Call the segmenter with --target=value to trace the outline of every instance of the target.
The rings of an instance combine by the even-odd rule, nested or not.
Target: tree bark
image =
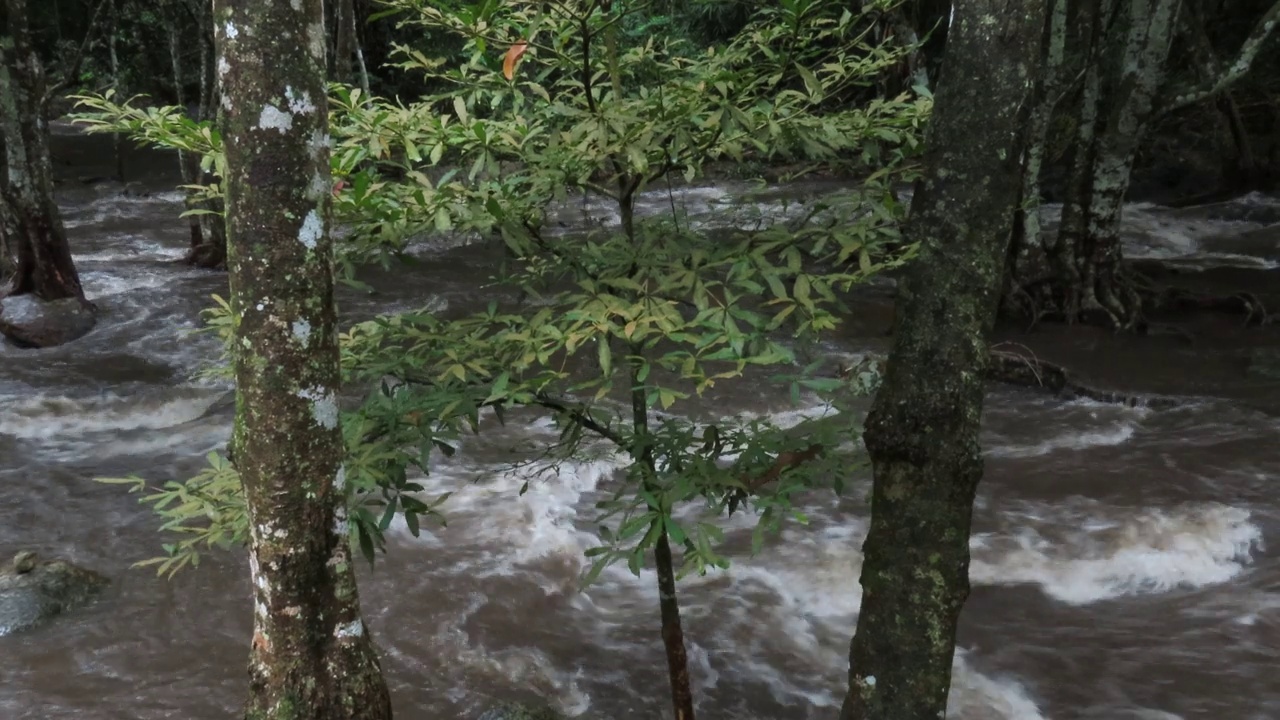
[[[925,176],[917,189],[904,234],[922,247],[900,285],[894,340],[884,381],[866,422],[865,440],[874,471],[871,526],[863,548],[862,605],[850,651],[849,688],[841,712],[841,720],[934,720],[945,717],[959,612],[968,594],[969,538],[973,501],[983,468],[978,436],[988,358],[987,339],[994,322],[1016,204],[1020,194],[1025,139],[1046,19],[1046,4],[1040,0],[957,0],[926,145]]]
[[[0,174],[0,201],[5,207],[0,224],[0,245],[13,269],[5,287],[0,287],[0,296],[30,293],[43,300],[84,299],[84,293],[74,264],[59,210],[53,198],[52,162],[49,149],[48,120],[43,103],[45,88],[43,68],[32,44],[27,17],[26,0],[1,0],[0,5],[0,135],[4,136],[5,171]]]
[[[1280,24],[1280,0],[1277,0],[1257,22],[1249,35],[1241,45],[1231,62],[1202,84],[1195,87],[1175,87],[1165,93],[1165,99],[1161,108],[1163,113],[1190,106],[1221,93],[1246,75],[1251,69],[1271,35]]]
[[[355,77],[353,70],[353,60],[357,49],[356,20],[354,0],[336,0],[335,15],[336,22],[334,44],[333,69],[332,80],[343,83],[351,83]]]
[[[214,0],[214,22],[224,94],[222,119],[228,171],[226,185],[231,303],[238,320],[234,349],[238,407],[232,445],[246,497],[250,526],[250,561],[254,599],[254,629],[249,666],[250,689],[245,716],[250,720],[385,720],[392,716],[389,696],[375,648],[361,615],[347,527],[342,438],[337,397],[340,375],[334,290],[334,253],[330,236],[331,204],[321,0]]]
[[[1077,7],[1076,53],[1084,59],[1083,76],[1076,113],[1076,131],[1058,236],[1053,245],[1040,248],[1024,244],[1016,253],[1025,257],[1044,250],[1044,262],[1053,272],[1043,277],[1025,274],[1026,266],[1018,267],[1010,285],[1031,300],[1032,316],[1053,315],[1069,321],[1096,319],[1123,330],[1142,327],[1142,300],[1123,269],[1120,230],[1123,204],[1138,149],[1157,110],[1156,95],[1165,79],[1168,55],[1176,27],[1180,0],[1082,0]]]
[[[106,0],[109,6],[110,20],[111,25],[107,32],[111,78],[111,90],[118,96],[121,86],[119,56],[117,50],[117,37],[120,31],[120,18],[116,0]],[[112,148],[116,181],[124,183],[125,179],[122,138],[121,133],[112,133]]]
[[[655,545],[655,563],[658,586],[662,636],[667,662],[674,720],[696,720],[680,609],[676,584],[676,571],[668,533],[664,529],[659,532]],[[631,367],[633,426],[636,438],[631,455],[644,474],[647,489],[660,496],[659,488],[648,484],[657,475],[649,434],[649,410],[640,373],[644,348],[638,344],[632,344],[630,349],[633,358]],[[633,206],[628,195],[622,204],[623,227],[629,236],[633,234],[632,215]]]
[[[185,74],[182,62],[182,33],[181,14],[176,0],[164,3],[168,36],[171,70],[173,75],[175,104],[187,110],[187,100],[185,88]],[[197,184],[199,177],[199,157],[179,149],[177,155],[180,174],[184,185]],[[192,254],[204,244],[199,216],[188,216],[190,244],[191,249],[185,261],[189,263],[193,262]],[[192,209],[194,205],[189,194],[184,203],[188,209]]]
[[[227,238],[224,201],[219,200],[192,201],[188,202],[189,207],[208,212],[194,216],[198,226],[192,231],[190,248],[184,261],[194,266],[211,269],[221,269],[227,265]],[[200,92],[197,111],[197,121],[211,121],[216,118],[219,99],[219,77],[215,70],[214,30],[210,3],[197,0],[188,0],[188,5],[196,20],[200,62]],[[211,173],[201,172],[197,158],[192,158],[197,183],[207,184],[216,181]]]

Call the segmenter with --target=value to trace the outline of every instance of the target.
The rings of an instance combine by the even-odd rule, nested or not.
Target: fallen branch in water
[[[1027,348],[1019,346],[1024,352],[1017,352],[996,349],[1007,344],[992,347],[986,375],[988,380],[1023,387],[1046,390],[1064,399],[1085,398],[1105,403],[1158,408],[1166,408],[1180,406],[1186,402],[1177,398],[1136,395],[1101,389],[1087,385],[1075,379],[1067,369],[1059,365],[1039,359]]]

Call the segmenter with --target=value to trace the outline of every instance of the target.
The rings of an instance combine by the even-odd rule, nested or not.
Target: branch
[[[1266,41],[1280,22],[1280,0],[1277,0],[1258,22],[1242,44],[1233,62],[1217,78],[1197,87],[1180,87],[1166,101],[1160,110],[1167,112],[1184,108],[1221,93],[1248,73]]]
[[[55,95],[71,83],[78,74],[88,50],[99,17],[106,4],[106,0],[99,0],[91,17],[84,37],[72,64],[59,81],[48,86],[41,102],[41,108],[47,108]]]
[[[818,444],[813,444],[802,450],[782,452],[766,470],[758,476],[752,477],[744,473],[740,475],[738,479],[745,487],[748,493],[754,494],[765,485],[778,479],[783,473],[817,457],[824,452],[825,446]]]
[[[991,349],[986,374],[986,380],[1017,386],[1045,390],[1065,399],[1084,398],[1103,403],[1158,408],[1175,407],[1185,403],[1177,399],[1167,397],[1132,395],[1091,386],[1081,382],[1062,366],[1042,360],[1028,350],[1024,353],[998,350],[998,345]]]
[[[540,392],[535,394],[535,404],[564,414],[581,426],[622,447],[627,447],[628,443],[623,436],[607,426],[600,423],[591,416],[585,405],[575,400],[568,398]]]

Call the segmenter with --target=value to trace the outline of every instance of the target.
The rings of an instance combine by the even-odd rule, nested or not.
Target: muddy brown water
[[[1196,318],[1192,337],[1125,338],[1076,328],[1003,329],[1003,339],[1025,343],[1103,383],[1190,398],[1184,407],[1160,411],[1057,400],[1020,390],[993,389],[984,420],[988,465],[976,513],[972,597],[963,615],[951,716],[962,720],[1280,718],[1280,688],[1274,681],[1280,647],[1280,564],[1267,545],[1280,527],[1276,386],[1249,376],[1242,358],[1254,346],[1276,344],[1270,329],[1242,332],[1231,318]],[[104,600],[37,631],[0,640],[0,719],[215,719],[235,715],[242,703],[251,612],[246,563],[239,554],[211,554],[199,568],[166,582],[129,566],[158,552],[157,521],[129,495],[90,478],[138,473],[156,481],[188,476],[229,434],[226,412],[205,412],[226,389],[195,374],[218,357],[212,337],[191,334],[211,294],[224,292],[225,278],[176,265],[186,239],[169,159],[144,152],[126,164],[142,183],[80,182],[75,178],[105,173],[100,141],[60,133],[61,201],[87,291],[103,310],[100,327],[76,344],[39,352],[0,347],[0,556],[22,547],[67,557],[116,578]],[[362,576],[362,596],[401,718],[466,718],[495,700],[544,695],[566,712],[621,719],[666,717],[667,694],[652,573],[611,572],[585,594],[574,587],[591,534],[592,507],[620,462],[607,453],[535,480],[524,498],[515,493],[524,479],[505,468],[512,449],[542,442],[554,432],[544,422],[514,422],[465,443],[459,456],[426,481],[432,491],[454,490],[447,528],[432,527],[417,540],[397,526],[389,555]],[[831,719],[837,713],[858,601],[859,548],[867,522],[867,477],[860,475],[842,499],[817,491],[804,499],[809,526],[792,525],[756,557],[737,552],[733,570],[684,583],[682,594],[700,713],[705,718]],[[1239,272],[1266,291],[1276,259],[1280,202],[1261,195],[1180,211],[1131,205],[1126,235],[1131,254],[1175,260],[1195,279]],[[457,309],[477,305],[497,250],[422,247],[420,266],[369,275],[380,293],[342,297],[348,318],[424,304]],[[819,409],[751,388],[697,411],[766,413],[785,420]],[[883,349],[884,307],[870,308],[828,344],[834,354]],[[743,188],[682,191],[677,198],[708,224],[725,221],[711,202]],[[763,205],[821,189],[810,184],[760,199]],[[731,544],[742,547],[750,525],[744,518],[732,523]],[[646,200],[656,212],[670,199]]]

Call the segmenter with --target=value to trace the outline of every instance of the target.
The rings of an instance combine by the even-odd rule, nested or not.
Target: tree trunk
[[[388,692],[370,634],[362,620],[347,526],[343,460],[344,450],[337,400],[340,375],[335,302],[326,96],[320,0],[214,0],[214,15],[224,96],[222,115],[228,172],[226,181],[231,301],[237,320],[234,363],[237,386],[237,414],[233,438],[236,465],[244,487],[250,524],[250,563],[254,592],[254,630],[249,664],[250,690],[245,717],[251,720],[382,720],[392,717]]]
[[[1020,248],[1014,253],[1026,258],[1040,253],[1051,272],[1046,275],[1026,272],[1035,264],[1014,265],[1011,285],[1023,298],[1009,298],[1009,305],[1028,307],[1034,317],[1049,315],[1072,321],[1100,321],[1121,329],[1136,329],[1142,326],[1142,300],[1122,265],[1121,230],[1122,211],[1136,154],[1157,111],[1157,94],[1165,80],[1168,56],[1177,25],[1180,0],[1082,0],[1077,9],[1076,54],[1084,58],[1083,78],[1076,118],[1076,133],[1058,237],[1053,244],[1038,248],[1019,236]]]
[[[49,149],[48,122],[43,103],[45,88],[43,69],[31,42],[24,0],[0,0],[0,135],[4,135],[5,172],[0,173],[0,202],[5,205],[0,224],[0,242],[12,268],[6,287],[0,288],[0,296],[30,293],[43,300],[84,299],[84,293],[74,264],[59,210],[53,198],[52,162]]]
[[[849,689],[841,711],[842,720],[934,720],[945,717],[959,613],[968,594],[969,538],[972,507],[983,466],[978,437],[988,356],[987,341],[996,313],[1016,205],[1020,196],[1025,126],[1032,113],[1033,89],[1046,21],[1046,3],[1039,1],[957,0],[926,144],[925,177],[917,189],[904,233],[922,248],[900,285],[893,346],[883,383],[866,422],[865,441],[873,466],[872,518],[864,549],[862,605],[850,651]]]
[[[1025,158],[1022,170],[1022,190],[1015,217],[1013,234],[1002,296],[1006,309],[1013,314],[1025,313],[1038,320],[1038,304],[1022,283],[1033,284],[1052,280],[1055,270],[1048,262],[1056,256],[1053,239],[1043,232],[1040,210],[1042,192],[1041,175],[1049,145],[1051,124],[1064,93],[1065,79],[1066,40],[1068,32],[1068,0],[1051,0],[1040,81],[1033,110],[1027,124]]]
[[[1072,287],[1064,288],[1067,308],[1072,319],[1097,312],[1118,328],[1133,329],[1141,323],[1141,300],[1121,269],[1120,225],[1122,209],[1137,151],[1155,114],[1155,97],[1164,80],[1168,54],[1174,34],[1180,0],[1094,0],[1098,75],[1098,92],[1089,94],[1096,107],[1082,109],[1081,123],[1087,118],[1094,126],[1090,144],[1075,148],[1083,157],[1081,177],[1068,188],[1064,205],[1071,207],[1070,223],[1064,206],[1061,244],[1072,248],[1076,274]],[[1107,27],[1101,24],[1114,15],[1115,19]]]
[[[199,201],[189,198],[186,203],[188,208],[208,211],[208,213],[191,216],[190,246],[183,262],[202,268],[221,269],[226,266],[227,243],[223,201]],[[211,3],[197,0],[187,0],[187,6],[196,21],[196,32],[199,40],[200,74],[200,91],[195,119],[201,121],[213,121],[217,115],[218,92],[218,77],[215,70]],[[216,181],[211,174],[201,171],[198,157],[187,157],[189,164],[184,172],[184,182],[206,184]],[[193,178],[186,181],[187,172]]]
[[[670,689],[675,720],[695,720],[692,691],[676,584],[676,572],[668,535],[663,528],[655,542],[655,562],[659,593],[661,632],[667,660]],[[637,444],[632,450],[633,458],[644,474],[646,484],[657,474],[649,438],[648,419],[649,408],[646,399],[644,385],[640,375],[644,350],[641,345],[633,343],[630,348],[633,359],[631,369],[633,424]],[[622,223],[626,233],[633,237],[633,206],[629,195],[625,195],[622,204]],[[648,489],[656,495],[662,495],[657,488],[649,485]]]
[[[117,36],[120,31],[120,20],[116,0],[107,0],[111,26],[107,33],[111,77],[111,90],[119,97],[121,87],[119,58],[117,50]],[[122,138],[122,133],[112,133],[112,148],[116,181],[123,183],[125,179]]]
[[[185,89],[185,75],[181,59],[182,36],[181,27],[181,15],[176,2],[168,2],[163,5],[166,11],[165,20],[167,25],[171,71],[173,75],[175,103],[180,107],[187,109],[187,101]],[[199,158],[178,149],[177,156],[181,179],[184,185],[196,184],[199,171]],[[194,249],[200,247],[203,242],[198,216],[189,216],[190,247]],[[189,210],[193,207],[189,194],[184,203]]]
[[[354,5],[354,0],[336,0],[335,15],[336,22],[334,44],[333,69],[332,79],[337,82],[346,83],[351,83],[355,77],[353,73],[353,61],[357,46],[357,40],[355,24],[356,16]]]

